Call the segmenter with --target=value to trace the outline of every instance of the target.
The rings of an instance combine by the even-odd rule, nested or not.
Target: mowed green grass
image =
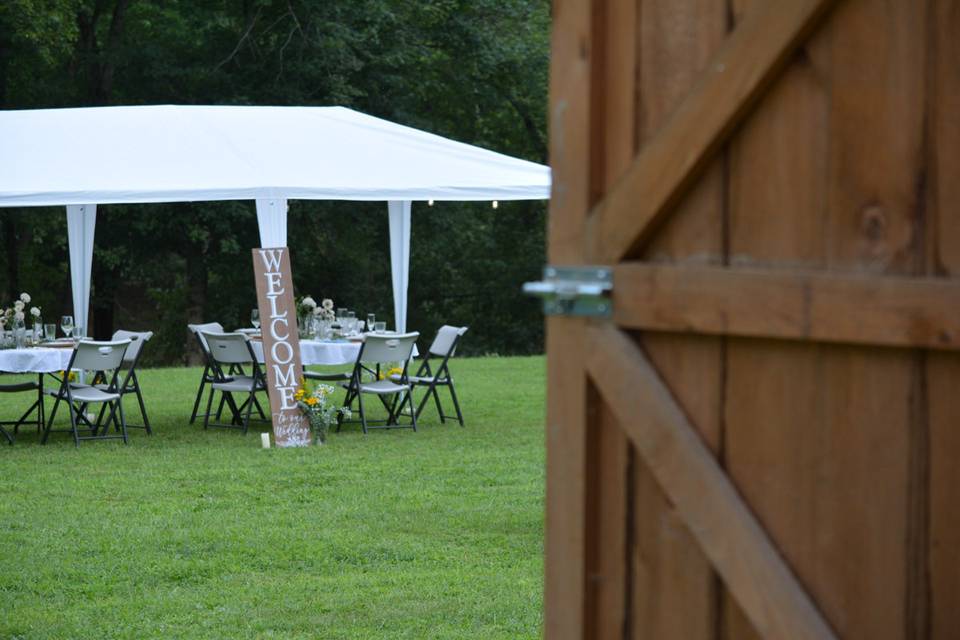
[[[144,369],[141,378],[155,434],[133,429],[129,446],[116,441],[82,443],[77,450],[68,434],[53,434],[51,443],[41,447],[33,430],[22,431],[14,447],[0,445],[0,638],[535,638],[541,634],[544,467],[544,362],[542,358],[457,358],[452,364],[467,424],[440,423],[433,408],[424,411],[420,430],[377,431],[364,437],[357,426],[330,436],[327,446],[288,450],[260,449],[259,425],[248,434],[187,424],[200,369]],[[0,415],[9,420],[28,399],[25,394],[0,397]]]

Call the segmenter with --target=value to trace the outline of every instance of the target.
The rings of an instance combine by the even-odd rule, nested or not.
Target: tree
[[[231,4],[217,0],[11,0],[0,6],[0,99],[7,108],[153,103],[342,105],[453,138],[541,162],[546,158],[545,114],[550,14],[548,0],[245,0]],[[99,207],[93,297],[95,334],[105,337],[118,324],[159,330],[148,354],[161,361],[178,361],[187,342],[185,322],[217,319],[229,326],[244,322],[254,301],[249,249],[259,243],[252,201]],[[521,296],[520,282],[537,277],[544,260],[545,203],[516,201],[494,211],[488,203],[439,203],[428,212],[422,203],[414,204],[410,323],[428,336],[443,321],[474,325],[464,351],[514,353],[542,350],[542,324],[536,303]],[[386,216],[384,203],[292,202],[290,242],[297,288],[388,317],[392,315]],[[6,250],[6,289],[26,271],[49,274],[64,265],[65,253],[35,252],[28,246],[62,228],[62,210],[50,216],[5,218],[0,230]],[[69,295],[50,304],[66,304]]]

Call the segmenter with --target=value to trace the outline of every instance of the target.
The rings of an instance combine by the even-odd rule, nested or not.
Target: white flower
[[[41,316],[41,310],[37,307],[35,306],[30,308],[30,314],[35,318],[40,318]]]
[[[302,301],[302,305],[306,307],[312,308],[316,308],[317,304],[311,296],[306,296]]]
[[[20,301],[21,301],[25,304],[29,304],[31,300],[31,296],[27,293],[25,292],[20,294]]]
[[[18,322],[23,322],[25,317],[25,316],[23,312],[18,310],[14,314],[14,320]]]
[[[22,312],[25,306],[24,302],[20,300],[16,300],[14,304],[14,308],[15,312]]]
[[[325,310],[321,307],[315,307],[313,310],[313,315],[316,316],[321,316]]]
[[[327,298],[322,300],[322,307],[327,310],[332,310],[334,307],[334,303],[331,299]]]

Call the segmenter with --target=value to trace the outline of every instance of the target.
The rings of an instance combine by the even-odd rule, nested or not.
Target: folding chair
[[[348,390],[343,406],[352,408],[353,401],[357,400],[359,407],[360,422],[365,435],[371,428],[403,428],[412,427],[415,432],[417,425],[415,412],[411,412],[411,425],[401,425],[396,421],[408,401],[412,405],[412,397],[413,385],[407,380],[407,367],[419,333],[414,332],[397,335],[367,335],[362,345],[348,383],[342,385]],[[388,412],[388,416],[383,425],[373,425],[366,417],[363,400],[364,394],[376,395]],[[394,362],[404,362],[402,374],[393,378],[379,379],[380,365]],[[337,432],[346,421],[339,415]],[[392,402],[387,401],[386,396],[392,396]]]
[[[19,393],[31,391],[37,391],[37,398],[25,412],[16,421],[0,421],[0,433],[12,446],[14,442],[14,436],[5,429],[5,425],[13,425],[13,434],[18,433],[19,427],[27,422],[27,419],[36,411],[36,423],[38,432],[41,431],[44,425],[44,414],[43,391],[42,387],[38,381],[26,381],[21,383],[0,384],[0,393]]]
[[[118,383],[118,375],[124,354],[130,343],[129,339],[108,342],[80,341],[74,350],[59,388],[55,395],[56,399],[41,440],[44,445],[48,439],[60,403],[66,402],[70,417],[70,430],[55,430],[72,432],[77,448],[81,440],[104,439],[122,439],[124,443],[128,443],[126,426]],[[103,372],[108,382],[104,389],[86,385],[77,385],[70,382],[68,372],[75,369]],[[84,408],[89,404],[102,404],[109,406],[110,412],[105,423],[103,419],[103,411],[100,412],[96,423],[90,423],[86,417]],[[112,422],[118,426],[121,435],[107,435],[107,426]],[[92,435],[80,437],[79,432],[81,421]],[[98,434],[102,426],[104,431]]]
[[[119,330],[113,334],[113,341],[129,339],[131,343],[125,352],[122,362],[124,372],[118,390],[122,396],[128,394],[135,394],[144,423],[143,425],[127,424],[127,428],[143,428],[149,436],[152,432],[136,372],[136,368],[145,343],[152,338],[153,332],[135,332]],[[108,382],[102,372],[98,372],[94,378],[93,383],[96,388],[106,391],[108,386]],[[101,413],[105,410],[105,406],[101,409]]]
[[[444,386],[448,388],[456,413],[456,417],[461,427],[465,424],[455,391],[453,379],[448,368],[448,363],[451,357],[455,354],[456,348],[461,338],[467,331],[469,327],[456,327],[445,325],[439,329],[435,338],[414,376],[410,376],[409,380],[414,386],[427,387],[427,392],[422,398],[417,408],[416,413],[418,417],[432,394],[442,424],[448,416],[444,414],[436,387]],[[442,359],[434,372],[431,368],[431,360]]]
[[[256,392],[266,392],[266,384],[264,376],[246,335],[239,333],[218,333],[200,332],[208,346],[213,374],[204,422],[204,428],[211,426],[230,428],[240,428],[247,433],[253,407],[261,407],[256,399]],[[216,391],[221,392],[221,411],[224,399],[231,412],[231,423],[210,422],[211,410],[214,395]],[[228,374],[232,366],[251,365],[252,376]],[[238,406],[233,396],[235,393],[248,395],[243,403]],[[261,419],[266,419],[260,410]],[[220,410],[216,418],[220,420]]]
[[[197,340],[204,358],[205,366],[198,389],[189,423],[193,424],[196,418],[200,403],[206,386],[214,381],[214,375],[208,346],[202,335],[203,332],[222,333],[225,331],[220,323],[214,322],[202,324],[188,324],[188,329],[193,333]]]

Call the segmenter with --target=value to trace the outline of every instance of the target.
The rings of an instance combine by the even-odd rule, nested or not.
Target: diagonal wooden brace
[[[723,580],[759,633],[768,638],[809,640],[835,637],[828,624],[707,447],[640,348],[624,333],[612,326],[597,325],[587,329],[587,369],[603,398]]]
[[[591,212],[587,228],[588,258],[599,264],[617,262],[647,241],[658,223],[679,200],[702,169],[752,109],[793,52],[812,31],[836,0],[768,0],[756,3],[706,69],[671,119],[641,151],[629,169]]]

